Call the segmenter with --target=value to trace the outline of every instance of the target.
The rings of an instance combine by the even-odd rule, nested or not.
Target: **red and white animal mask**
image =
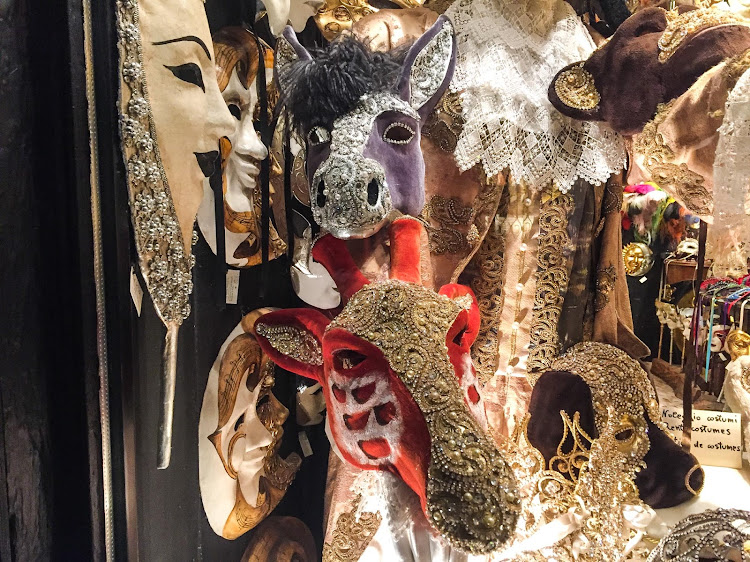
[[[327,235],[313,249],[314,258],[325,266],[337,283],[346,305],[333,322],[314,309],[279,310],[260,317],[255,326],[260,346],[281,367],[320,382],[324,390],[332,436],[345,459],[359,468],[390,471],[400,477],[419,497],[425,515],[433,527],[455,547],[480,555],[498,549],[513,534],[518,512],[518,502],[513,474],[485,429],[484,413],[469,352],[479,327],[479,312],[474,294],[466,286],[450,284],[436,292],[421,285],[419,267],[419,239],[423,225],[411,218],[402,218],[390,225],[391,271],[388,281],[370,283],[357,269],[343,242]]]

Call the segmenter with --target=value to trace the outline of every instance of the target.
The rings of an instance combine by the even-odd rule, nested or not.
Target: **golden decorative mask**
[[[316,24],[326,39],[330,41],[343,32],[351,30],[352,24],[366,16],[379,10],[364,0],[326,0],[323,6],[319,9],[314,18]],[[415,8],[423,5],[425,0],[392,0],[402,8]]]
[[[726,347],[730,355],[732,361],[736,360],[739,357],[745,355],[750,355],[750,334],[747,333],[740,329],[734,328],[727,334]]]
[[[647,273],[651,268],[653,264],[653,254],[649,246],[644,243],[638,242],[634,242],[625,246],[622,251],[624,263],[624,268],[627,275],[638,277]]]
[[[260,118],[260,105],[257,92],[257,79],[261,62],[264,63],[268,97],[269,122],[279,93],[273,86],[273,50],[249,31],[240,27],[225,27],[213,35],[216,57],[216,75],[224,102],[234,118],[234,130],[221,140],[221,161],[224,202],[224,224],[225,258],[228,265],[243,268],[261,264],[261,191],[258,179],[262,161],[269,157],[269,151],[260,138],[255,126]],[[213,252],[217,250],[214,193],[207,179],[204,183],[204,195],[198,214],[198,226]],[[285,253],[287,247],[271,221],[269,225],[269,259],[274,259]],[[271,175],[282,174],[271,155]]]

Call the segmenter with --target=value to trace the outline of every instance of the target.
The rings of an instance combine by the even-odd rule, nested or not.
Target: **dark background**
[[[0,562],[104,560],[104,538],[99,389],[87,111],[81,0],[0,0],[0,291],[3,313],[0,322],[0,505]],[[158,561],[239,560],[252,531],[233,542],[215,536],[204,516],[198,486],[197,428],[204,387],[218,349],[244,313],[260,306],[292,306],[297,304],[288,279],[288,263],[284,258],[241,273],[240,305],[224,305],[218,299],[221,278],[215,258],[201,239],[195,247],[193,312],[180,331],[172,463],[166,471],[155,470],[161,348],[165,331],[146,294],[139,319],[128,294],[130,269],[135,260],[128,213],[127,194],[117,129],[118,67],[113,0],[92,1],[93,46],[100,183],[110,418],[111,428],[116,560]],[[313,450],[274,515],[294,515],[306,522],[321,547],[323,496],[328,447],[322,426],[307,429]],[[253,20],[254,2],[208,0],[207,7],[212,30]],[[274,394],[291,409],[281,454],[299,450],[293,400],[298,379],[278,373]]]

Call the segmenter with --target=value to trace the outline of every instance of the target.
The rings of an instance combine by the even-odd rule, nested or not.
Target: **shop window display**
[[[128,318],[134,360],[124,377],[135,390],[108,399],[125,403],[119,487],[127,498],[127,557],[172,560],[156,536],[175,527],[157,508],[177,489],[187,532],[176,541],[174,559],[374,561],[649,560],[750,560],[748,448],[750,408],[750,167],[750,20],[726,6],[649,6],[601,0],[584,6],[559,0],[470,0],[411,2],[228,2],[189,0],[118,0],[114,17],[119,58],[118,143],[131,222],[124,246],[133,245],[134,284],[142,283],[153,308]],[[676,432],[661,418],[665,408],[688,416],[694,410],[711,410],[722,433],[722,415],[740,414],[739,464],[724,466],[695,448],[697,428]]]

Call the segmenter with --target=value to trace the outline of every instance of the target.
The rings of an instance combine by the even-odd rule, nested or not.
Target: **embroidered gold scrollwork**
[[[441,150],[453,154],[465,122],[462,113],[462,106],[459,92],[447,92],[441,99],[436,108],[428,117],[421,131],[422,136],[425,136],[435,143]]]
[[[540,373],[548,369],[559,353],[559,345],[557,327],[564,299],[564,292],[568,284],[569,276],[565,252],[570,243],[570,237],[567,230],[568,218],[573,208],[573,199],[571,195],[556,192],[542,202],[539,220],[540,229],[538,257],[538,277],[533,309],[527,370],[532,385]]]
[[[728,11],[712,9],[700,9],[684,12],[680,14],[671,10],[666,12],[667,18],[667,25],[658,42],[659,51],[658,60],[663,63],[670,59],[688,36],[710,27],[726,24],[748,25],[746,20]]]
[[[669,161],[675,157],[673,150],[669,147],[658,128],[666,119],[674,104],[674,100],[666,104],[659,104],[655,118],[645,125],[642,132],[636,137],[634,144],[635,152],[643,155],[645,167],[651,175],[653,180],[666,191],[673,194],[683,202],[687,209],[698,215],[707,215],[712,213],[712,196],[704,185],[704,178],[699,174],[689,169],[686,163],[677,164]]]
[[[595,305],[595,312],[599,312],[605,308],[610,303],[610,293],[614,288],[616,277],[616,271],[614,265],[597,270]]]
[[[357,518],[356,512],[362,498],[360,494],[353,500],[351,509],[339,515],[332,537],[332,542],[324,544],[322,562],[357,562],[380,526],[382,518],[378,512],[361,512]]]

